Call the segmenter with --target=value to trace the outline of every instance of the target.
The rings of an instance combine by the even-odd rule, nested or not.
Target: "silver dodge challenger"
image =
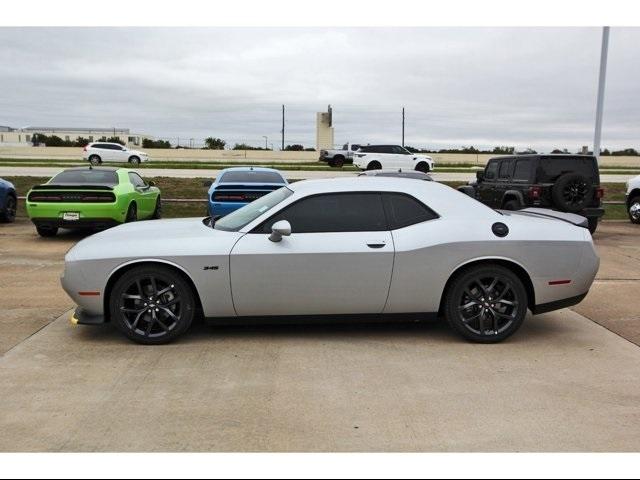
[[[519,329],[529,309],[534,315],[576,304],[586,296],[600,264],[584,217],[545,210],[496,211],[445,185],[406,178],[367,177],[301,181],[276,190],[222,218],[157,220],[126,224],[85,238],[66,254],[62,286],[78,305],[71,322],[82,324],[112,323],[132,340],[145,344],[167,343],[185,333],[196,317],[223,324],[260,321],[275,322],[311,319],[340,320],[409,319],[417,321],[443,316],[453,329],[468,340],[486,343],[502,341]]]

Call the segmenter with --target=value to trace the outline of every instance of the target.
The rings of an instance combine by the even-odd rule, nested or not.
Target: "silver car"
[[[248,316],[274,322],[293,317],[321,316],[332,319],[426,319],[443,316],[454,330],[469,340],[486,343],[501,341],[520,328],[528,309],[537,314],[576,304],[587,295],[600,263],[582,216],[530,209],[517,212],[496,211],[443,184],[402,178],[364,177],[302,181],[283,187],[218,220],[194,218],[128,223],[81,240],[66,256],[62,286],[79,306],[71,318],[76,324],[112,323],[132,340],[150,345],[171,341],[185,332],[197,315],[218,323],[241,323]]]

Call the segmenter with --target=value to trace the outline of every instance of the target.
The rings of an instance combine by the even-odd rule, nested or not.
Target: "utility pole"
[[[282,132],[282,137],[281,150],[284,151],[285,147],[285,105],[282,105],[282,129],[281,134]]]
[[[263,137],[265,140],[265,150],[268,150],[268,138],[267,136],[263,136]]]
[[[606,72],[608,51],[609,35],[610,26],[603,26],[599,77],[597,100],[596,117],[594,137],[594,145],[593,154],[599,162],[599,160],[601,145],[601,138],[602,124],[603,110],[604,94],[606,78]]]
[[[403,106],[402,111],[402,147],[406,146],[405,145],[405,109]]]

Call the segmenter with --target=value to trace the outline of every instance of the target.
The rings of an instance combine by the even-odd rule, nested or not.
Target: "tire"
[[[160,195],[157,196],[155,208],[152,217],[152,219],[160,219],[162,215],[162,204]]]
[[[136,167],[140,165],[140,158],[136,156],[131,156],[128,161],[131,165],[131,166]]]
[[[92,155],[89,157],[89,161],[91,165],[96,166],[98,166],[103,163],[102,162],[101,157],[97,155]]]
[[[525,318],[528,306],[527,292],[522,282],[515,273],[504,267],[497,265],[484,264],[466,269],[454,277],[445,295],[445,316],[450,326],[465,339],[479,343],[495,343],[505,340],[519,329]]]
[[[506,201],[503,206],[503,210],[515,211],[520,209],[520,202],[514,199],[509,199],[511,200]]]
[[[128,223],[137,221],[138,217],[137,216],[137,206],[135,203],[131,203],[128,209],[125,221],[125,223]]]
[[[376,161],[372,161],[367,165],[366,170],[377,170],[382,169],[380,162]]]
[[[420,162],[416,165],[415,170],[420,172],[427,173],[431,170],[430,169],[429,166],[427,162],[421,161],[423,162]]]
[[[344,165],[345,159],[343,156],[339,155],[335,157],[334,157],[332,166],[338,168],[342,168]]]
[[[566,173],[559,177],[553,186],[551,194],[554,206],[559,209],[566,212],[577,213],[584,209],[592,201],[594,188],[590,179],[583,175],[578,173]]]
[[[38,234],[42,237],[48,238],[56,236],[58,229],[57,227],[47,227],[37,226],[36,229]]]
[[[196,304],[193,289],[181,273],[174,269],[160,265],[135,267],[128,271],[118,279],[111,290],[109,297],[109,310],[111,322],[130,339],[140,344],[155,345],[171,342],[188,330],[194,319]]]
[[[596,232],[599,221],[599,218],[595,217],[591,217],[589,218],[588,219],[588,228],[589,232],[593,235]]]
[[[635,196],[630,200],[629,205],[628,213],[630,221],[635,224],[640,224],[640,196]]]
[[[0,222],[7,223],[11,223],[15,221],[17,208],[17,199],[12,195],[8,195],[6,199],[4,209],[0,213]]]

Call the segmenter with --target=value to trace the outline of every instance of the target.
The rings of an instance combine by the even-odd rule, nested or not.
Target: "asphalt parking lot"
[[[72,304],[58,285],[64,254],[82,235],[64,234],[52,239],[40,239],[26,219],[0,227],[0,451],[638,451],[640,447],[640,317],[637,306],[640,283],[640,228],[625,222],[604,222],[595,237],[602,260],[601,270],[588,298],[576,308],[528,318],[520,332],[501,345],[466,344],[441,324],[266,327],[198,327],[177,344],[148,348],[130,343],[108,327],[71,327],[67,317]]]

